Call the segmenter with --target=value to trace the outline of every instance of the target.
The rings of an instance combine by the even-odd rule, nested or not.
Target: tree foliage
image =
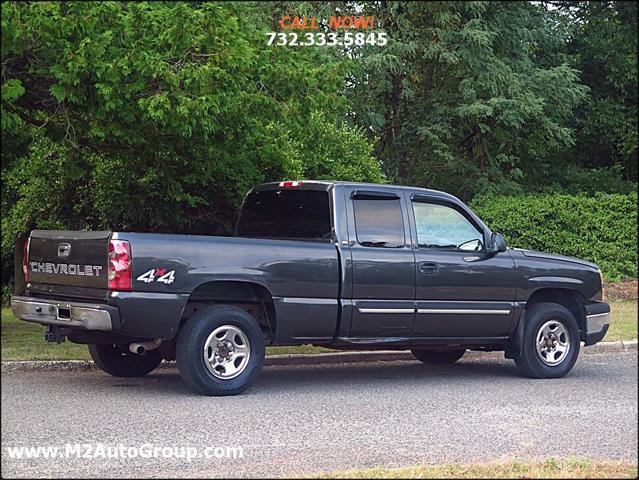
[[[14,242],[32,228],[93,228],[202,233],[229,233],[240,199],[253,184],[287,178],[347,179],[378,182],[387,181],[443,189],[469,200],[477,194],[515,194],[544,191],[594,194],[598,191],[625,193],[637,188],[637,4],[633,2],[343,2],[15,2],[2,4],[2,282],[10,277]],[[376,28],[389,34],[387,47],[366,45],[347,48],[267,46],[265,32],[275,30],[281,14],[327,16],[354,12],[376,16]]]
[[[604,169],[617,166],[623,176],[636,182],[638,171],[637,138],[638,133],[637,118],[637,37],[638,33],[637,2],[606,1],[602,2],[567,2],[561,4],[561,10],[570,22],[572,34],[567,49],[574,59],[575,67],[580,70],[582,80],[590,89],[590,100],[579,107],[575,116],[576,148],[572,153],[582,167]]]
[[[382,51],[371,46],[361,51],[362,69],[354,89],[360,101],[356,102],[360,122],[370,125],[378,142],[378,153],[384,161],[390,176],[399,181],[449,190],[464,198],[486,191],[519,192],[525,183],[548,174],[557,154],[575,145],[575,134],[570,125],[575,109],[587,99],[589,89],[580,82],[579,71],[575,69],[565,51],[567,30],[543,4],[523,2],[470,2],[394,3],[387,7],[372,1],[369,8],[375,9],[390,37],[389,47]],[[364,102],[364,98],[375,98],[380,101]]]
[[[371,147],[358,128],[341,120],[348,108],[341,93],[349,60],[325,62],[326,53],[316,49],[287,50],[267,47],[263,31],[268,25],[254,20],[264,14],[263,5],[111,2],[38,3],[2,5],[2,75],[3,261],[9,262],[15,236],[35,227],[102,228],[218,233],[228,231],[243,195],[254,184],[286,178],[335,178],[383,182],[380,163],[371,155]]]

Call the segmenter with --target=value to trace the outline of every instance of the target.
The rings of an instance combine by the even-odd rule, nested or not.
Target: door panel
[[[414,316],[414,301],[410,300],[406,301],[402,300],[356,300],[353,314],[357,321],[353,323],[350,336],[355,337],[405,337],[409,336],[413,324]]]
[[[354,306],[349,337],[409,337],[412,329],[414,320],[415,278],[415,265],[405,200],[390,190],[386,194],[384,188],[379,187],[379,196],[370,191],[360,194],[353,190],[346,192],[349,215],[349,233],[352,275],[352,295]],[[364,208],[364,204],[360,204],[356,207],[354,202],[364,202],[370,199],[367,206],[375,208]],[[388,220],[387,215],[395,215],[394,221]],[[392,230],[387,235],[383,230]],[[380,245],[394,245],[386,248]]]
[[[514,272],[513,263],[508,252],[501,253],[494,257],[475,261],[469,266],[463,259],[464,255],[452,252],[440,253],[416,251],[416,261],[428,261],[438,264],[438,274],[432,275],[417,274],[416,306],[417,310],[413,335],[417,337],[480,337],[503,336],[508,334],[512,322],[514,305]]]
[[[371,299],[388,300],[393,299],[414,301],[415,287],[414,283],[415,273],[414,256],[413,251],[401,249],[368,249],[361,247],[352,247],[353,273],[353,299]]]
[[[352,246],[353,275],[353,297],[356,307],[353,312],[350,336],[409,336],[413,325],[414,318],[415,272],[414,255],[410,249],[387,249]]]
[[[462,244],[473,236],[472,228],[476,228],[477,238],[483,242],[484,231],[467,217],[459,205],[453,205],[439,200],[438,205],[453,208],[457,211],[454,217],[454,233],[445,232],[446,215],[440,215],[441,224],[428,219],[428,208],[417,209],[425,214],[421,220],[411,208],[411,221],[422,222],[416,229],[419,244],[419,236],[428,237],[428,245],[441,245],[434,248],[415,248],[416,274],[416,306],[417,310],[413,332],[413,337],[496,337],[508,335],[514,314],[515,284],[514,263],[508,251],[492,256],[486,255],[482,244],[479,251],[462,251],[446,245]],[[463,216],[469,222],[468,226],[461,225]]]

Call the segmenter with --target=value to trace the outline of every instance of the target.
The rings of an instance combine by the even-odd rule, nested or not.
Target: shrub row
[[[509,246],[538,250],[582,258],[598,264],[607,280],[614,281],[624,278],[637,278],[637,192],[625,195],[598,193],[591,196],[556,194],[543,194],[516,196],[477,196],[469,203],[473,209],[492,230],[503,233]]]

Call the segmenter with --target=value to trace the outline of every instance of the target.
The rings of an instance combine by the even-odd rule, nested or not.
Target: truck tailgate
[[[108,283],[108,243],[111,235],[111,231],[65,231],[33,230],[30,236],[28,265],[29,283],[34,284],[40,284],[107,289]]]

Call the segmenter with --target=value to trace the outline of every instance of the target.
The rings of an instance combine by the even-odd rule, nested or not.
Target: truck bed
[[[260,285],[270,292],[276,312],[278,341],[285,343],[299,343],[300,338],[315,342],[328,341],[333,338],[337,326],[340,277],[338,250],[330,242],[261,239],[213,236],[153,234],[145,233],[48,231],[32,232],[29,259],[30,279],[27,290],[30,295],[63,300],[89,299],[114,305],[137,314],[121,316],[126,319],[120,327],[121,333],[132,335],[144,333],[169,338],[176,332],[189,296],[208,282],[234,282],[239,285],[244,281]],[[132,292],[109,292],[107,285],[107,246],[110,239],[128,241],[131,246],[132,268]],[[169,307],[171,314],[162,320]],[[68,251],[68,257],[59,258]]]

